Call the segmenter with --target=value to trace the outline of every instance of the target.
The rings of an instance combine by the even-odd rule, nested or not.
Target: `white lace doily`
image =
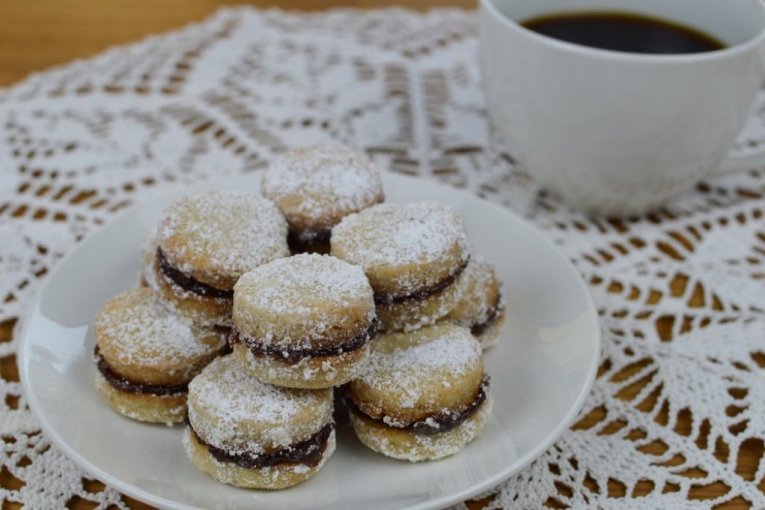
[[[487,123],[479,79],[474,15],[459,11],[438,11],[423,15],[400,10],[331,12],[307,15],[244,9],[224,10],[203,23],[34,76],[0,94],[0,321],[22,320],[27,304],[52,266],[83,236],[129,205],[187,183],[260,170],[286,148],[333,139],[365,151],[383,167],[465,188],[507,206],[547,232],[573,261],[589,284],[601,316],[605,344],[600,375],[578,423],[528,469],[500,487],[490,508],[707,509],[728,501],[748,502],[752,508],[765,508],[765,221],[765,173],[758,169],[705,182],[658,213],[628,221],[594,219],[569,211],[537,189],[531,179],[515,170]],[[16,343],[0,339],[2,467],[0,498],[34,509],[60,508],[77,498],[97,502],[97,509],[128,507],[116,491],[83,479],[84,474],[46,441],[26,406],[13,366]],[[765,139],[765,98],[736,148],[740,152],[757,151]],[[712,488],[724,496],[707,499]]]

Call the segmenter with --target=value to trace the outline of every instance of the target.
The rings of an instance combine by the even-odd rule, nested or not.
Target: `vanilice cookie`
[[[186,407],[187,387],[190,380],[208,363],[226,349],[226,332],[199,329],[168,311],[151,290],[145,288],[126,291],[110,299],[97,314],[94,326],[96,340],[95,357],[98,370],[96,381],[97,390],[110,406],[123,415],[142,421],[169,424],[182,422]]]
[[[327,255],[302,254],[273,261],[243,275],[234,288],[234,327],[229,341],[235,354],[245,368],[264,382],[293,388],[325,388],[342,384],[356,377],[369,352],[369,343],[376,333],[376,321],[373,291],[361,268]]]
[[[479,340],[483,348],[490,347],[498,341],[500,331],[506,319],[504,296],[501,284],[497,277],[494,267],[483,259],[473,258],[464,273],[466,284],[462,298],[452,310],[445,316],[444,320],[470,329],[472,334]]]
[[[201,470],[219,481],[241,487],[263,489],[281,489],[301,483],[314,475],[335,450],[335,438],[332,390],[302,390],[278,387],[266,384],[242,369],[238,361],[231,355],[218,358],[189,384],[188,425],[184,438],[184,444],[190,460]]]
[[[289,255],[287,244],[287,222],[273,202],[255,194],[235,191],[211,191],[183,197],[168,207],[158,225],[157,238],[158,246],[154,263],[155,278],[148,277],[148,282],[175,312],[202,326],[230,326],[233,300],[233,286],[243,273],[272,260]]]
[[[468,239],[462,221],[448,206],[434,202],[419,202],[406,204],[380,204],[346,217],[333,229],[331,241],[332,255],[362,267],[374,290],[378,316],[382,331],[410,331],[433,323],[448,313],[461,298],[464,285],[461,276],[470,258]]]
[[[380,202],[384,199],[382,184],[378,170],[367,157],[340,146],[319,145],[294,150],[288,153],[267,170],[262,179],[262,193],[277,204],[288,220],[290,232],[290,246],[297,252],[307,251],[328,253],[331,229],[345,216]]]
[[[344,399],[349,410],[352,425],[361,442],[376,452],[398,459],[412,461],[434,460],[456,453],[481,434],[490,413],[491,402],[488,390],[488,380],[484,373],[480,345],[467,329],[449,324],[439,324],[408,333],[392,333],[380,335],[373,343],[369,363],[364,373],[345,388]]]

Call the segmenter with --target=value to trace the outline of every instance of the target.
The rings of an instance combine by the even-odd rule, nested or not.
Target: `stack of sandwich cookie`
[[[265,384],[244,370],[232,354],[218,358],[207,366],[189,385],[188,424],[184,438],[184,444],[189,458],[199,469],[222,482],[245,488],[280,489],[301,483],[314,475],[335,450],[332,390],[304,390],[279,387]]]
[[[435,460],[458,452],[482,432],[491,410],[491,400],[488,390],[488,379],[484,373],[480,345],[467,329],[445,323],[406,333],[391,333],[380,335],[372,345],[372,350],[366,371],[344,388],[344,399],[349,410],[352,425],[360,441],[373,450],[393,458],[411,461]]]
[[[114,410],[131,418],[147,422],[171,424],[182,422],[185,411],[188,382],[208,363],[227,349],[225,332],[198,328],[169,312],[149,289],[143,288],[128,291],[111,298],[97,314],[94,326],[96,340],[95,359],[98,370],[96,385],[98,392]]]
[[[499,334],[506,319],[505,302],[501,284],[492,265],[478,256],[471,260],[464,274],[466,285],[462,298],[452,310],[445,316],[443,320],[468,328],[479,341],[484,349],[496,344],[499,338]]]
[[[333,229],[331,241],[332,255],[362,267],[374,290],[378,317],[382,331],[411,331],[432,324],[447,314],[462,297],[464,280],[461,276],[471,257],[467,234],[460,218],[447,206],[436,202],[419,202],[406,204],[380,204],[346,217]]]
[[[278,258],[288,256],[286,220],[273,202],[255,194],[235,191],[213,191],[185,196],[167,208],[157,228],[157,248],[153,265],[154,275],[145,279],[175,312],[202,326],[232,326],[231,314],[234,285],[242,274],[262,264]]]
[[[331,230],[343,217],[383,201],[384,197],[379,172],[369,159],[362,155],[341,146],[320,145],[297,149],[286,154],[266,171],[262,180],[262,189],[265,196],[274,201],[285,215],[289,224],[289,243],[294,253],[309,252],[328,253]]]
[[[234,288],[234,326],[230,339],[234,353],[244,368],[265,382],[282,386],[298,388],[324,388],[341,385],[357,376],[369,352],[369,344],[376,332],[376,321],[373,291],[361,268],[327,255],[303,254],[270,262],[244,274]]]
[[[345,403],[355,433],[366,446],[389,457],[412,461],[435,460],[458,452],[481,433],[491,410],[488,379],[483,370],[481,346],[493,344],[505,319],[503,291],[492,266],[472,257],[464,225],[450,207],[437,203],[384,204],[380,175],[368,159],[338,146],[316,146],[290,152],[264,174],[261,187],[267,198],[241,191],[214,191],[187,196],[171,204],[146,240],[142,253],[141,288],[118,295],[106,304],[95,319],[97,390],[115,410],[134,419],[171,424],[186,420],[183,443],[192,464],[219,481],[244,488],[279,489],[299,484],[315,475],[335,450],[332,387],[339,387],[338,400]]]

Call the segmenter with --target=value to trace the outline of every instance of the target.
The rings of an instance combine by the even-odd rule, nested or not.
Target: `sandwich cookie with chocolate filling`
[[[301,483],[316,474],[335,449],[332,390],[300,390],[267,385],[243,370],[232,354],[217,359],[189,384],[188,425],[183,439],[188,458],[201,470],[219,481],[240,487],[262,489],[281,489]]]
[[[352,425],[360,441],[372,450],[393,458],[415,462],[442,458],[456,453],[481,434],[490,413],[492,404],[488,391],[488,380],[483,371],[481,347],[467,329],[449,324],[439,324],[408,333],[392,333],[380,335],[373,343],[367,370],[359,377],[344,388],[344,400],[348,408]]]
[[[235,355],[247,370],[265,382],[281,386],[300,388],[324,388],[340,385],[356,377],[369,353],[369,344],[376,332],[375,308],[372,289],[361,268],[327,255],[303,254],[273,261],[243,275],[234,288],[234,327],[229,340]]]
[[[232,326],[231,313],[233,301],[233,286],[242,274],[266,262],[289,255],[287,244],[287,222],[273,202],[255,194],[235,191],[211,191],[185,196],[168,207],[158,225],[157,248],[153,267],[156,277],[147,280],[175,312],[202,326]]]
[[[452,310],[444,317],[444,321],[450,322],[470,329],[472,334],[478,339],[484,349],[496,344],[499,338],[499,334],[506,318],[504,295],[501,283],[497,277],[494,267],[486,261],[480,258],[473,258],[465,271],[466,287],[462,298]]]
[[[174,315],[163,306],[155,294],[146,287],[127,291],[112,298],[102,307],[95,318],[94,329],[96,339],[95,360],[97,367],[96,387],[101,396],[115,411],[134,419],[147,422],[172,424],[182,422],[186,407],[187,388],[189,381],[213,359],[228,349],[226,345],[226,332],[200,329]]]
[[[333,229],[331,241],[332,255],[362,267],[374,290],[378,317],[382,331],[410,331],[433,323],[445,315],[456,305],[463,293],[464,280],[461,276],[470,258],[468,239],[462,221],[448,206],[434,202],[420,202],[405,204],[380,204],[346,217]]]
[[[274,201],[286,216],[290,231],[290,245],[294,252],[307,252],[329,253],[330,230],[345,216],[383,201],[384,197],[381,180],[378,170],[368,158],[341,146],[319,145],[293,150],[285,155],[267,170],[262,179],[262,191],[264,195]]]

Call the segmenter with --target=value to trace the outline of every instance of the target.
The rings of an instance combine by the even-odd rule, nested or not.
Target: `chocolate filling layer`
[[[314,468],[320,463],[327,446],[328,439],[334,427],[334,423],[330,422],[318,432],[305,441],[291,445],[286,448],[269,453],[260,453],[248,452],[233,454],[205,442],[201,439],[189,422],[187,417],[186,422],[197,441],[206,447],[212,456],[220,462],[234,463],[240,467],[248,469],[257,469],[272,466],[283,463],[298,464],[303,464]]]
[[[172,266],[160,248],[157,252],[159,267],[165,277],[184,290],[200,296],[212,298],[233,299],[233,290],[226,290],[218,289],[207,284],[200,282],[189,275]]]
[[[288,363],[293,364],[297,363],[307,357],[315,357],[332,356],[354,351],[360,349],[370,341],[376,335],[379,322],[375,319],[366,332],[338,346],[322,348],[290,348],[271,344],[267,345],[248,338],[242,338],[236,330],[232,329],[229,339],[229,345],[233,346],[237,343],[242,343],[256,356],[277,357]]]
[[[98,346],[96,346],[94,352],[95,360],[99,371],[106,380],[115,388],[121,391],[139,394],[151,394],[161,396],[178,396],[188,392],[188,383],[180,384],[149,384],[134,382],[114,372],[100,354]]]
[[[292,254],[309,253],[330,254],[330,243],[331,231],[315,232],[297,232],[290,230],[288,237],[288,246]]]
[[[500,314],[504,311],[504,307],[502,303],[502,296],[498,294],[497,300],[484,321],[471,325],[471,333],[475,336],[479,336],[489,329],[496,320]]]
[[[419,289],[412,293],[404,295],[384,294],[376,294],[374,298],[376,305],[384,304],[399,303],[414,300],[423,300],[440,291],[452,285],[468,265],[469,258],[451,274],[442,280],[432,285]]]
[[[409,431],[415,434],[426,435],[432,435],[449,431],[459,426],[474,414],[486,400],[489,383],[489,378],[485,376],[472,402],[461,411],[444,411],[430,415],[423,419],[404,425],[393,425],[390,420],[386,420],[386,416],[374,417],[367,414],[349,397],[346,390],[342,395],[343,401],[350,410],[384,426]]]
[[[288,243],[295,243],[301,245],[309,245],[329,242],[331,237],[331,230],[317,231],[297,231],[290,229],[288,236]]]

